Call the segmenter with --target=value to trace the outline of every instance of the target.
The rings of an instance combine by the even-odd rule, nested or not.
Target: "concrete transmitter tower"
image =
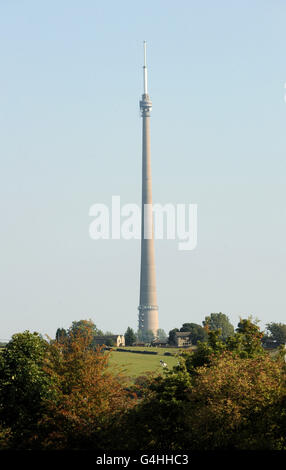
[[[150,330],[157,336],[158,324],[158,310],[156,288],[155,267],[154,244],[153,219],[152,210],[152,189],[151,166],[150,137],[150,115],[152,107],[152,103],[148,93],[147,80],[146,47],[146,41],[144,41],[144,57],[143,76],[144,90],[140,104],[142,119],[142,210],[141,239],[141,262],[140,285],[140,303],[138,308],[139,312],[139,329],[143,334]]]

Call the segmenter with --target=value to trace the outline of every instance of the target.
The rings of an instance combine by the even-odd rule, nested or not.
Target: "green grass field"
[[[138,354],[130,352],[120,352],[115,350],[111,352],[110,365],[115,371],[119,370],[132,380],[138,376],[143,375],[147,372],[162,373],[164,368],[160,365],[160,360],[164,361],[170,369],[177,364],[178,360],[177,356],[164,356],[165,351],[171,352],[174,355],[182,350],[174,348],[175,349],[155,348],[149,348],[127,347],[126,349],[133,350],[141,350],[156,351],[159,353],[155,355],[142,354]]]

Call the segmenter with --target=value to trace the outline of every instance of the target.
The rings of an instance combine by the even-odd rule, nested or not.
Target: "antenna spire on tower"
[[[146,51],[146,41],[144,41],[144,59],[143,72],[144,90],[144,94],[146,95],[148,94],[147,83],[147,68]]]

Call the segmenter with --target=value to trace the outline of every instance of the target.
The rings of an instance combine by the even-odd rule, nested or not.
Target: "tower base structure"
[[[158,327],[159,327],[158,316],[158,312],[159,308],[158,305],[139,305],[138,309],[139,311],[139,329],[143,334],[148,332],[151,331],[153,332],[155,338],[157,337]]]

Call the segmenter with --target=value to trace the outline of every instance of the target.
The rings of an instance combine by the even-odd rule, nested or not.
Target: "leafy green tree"
[[[204,328],[200,325],[195,323],[184,323],[180,329],[181,332],[190,332],[190,337],[192,344],[196,345],[198,341],[207,341],[208,336],[206,328]]]
[[[139,330],[138,330],[136,335],[139,342],[151,343],[155,338],[155,336],[152,330],[145,331]]]
[[[188,439],[193,449],[200,450],[233,449],[255,450],[278,449],[285,447],[286,441],[282,424],[283,420],[279,415],[278,408],[285,418],[283,403],[286,397],[285,379],[280,360],[273,360],[267,355],[262,355],[245,358],[238,357],[229,351],[225,351],[221,356],[212,358],[210,364],[200,367],[194,377],[189,397],[189,406],[190,412],[186,421]]]
[[[174,449],[184,449],[188,448],[184,436],[185,429],[186,410],[185,403],[188,399],[186,394],[191,386],[190,376],[185,369],[170,373],[163,377],[159,376],[152,379],[146,377],[146,381],[143,385],[143,400],[138,403],[138,405],[128,412],[121,423],[119,421],[119,428],[115,427],[114,432],[116,449],[125,450],[142,450],[147,451],[168,449],[171,453]]]
[[[188,332],[192,330],[194,323],[184,323],[180,329],[179,331],[184,332]]]
[[[224,314],[220,312],[221,313],[211,313],[211,315],[210,316],[206,316],[204,321],[203,322],[204,327],[205,327],[211,330],[221,330],[221,339],[226,340],[230,335],[231,337],[234,333],[234,328],[232,324],[230,322],[228,317]]]
[[[176,336],[176,332],[179,332],[179,329],[177,328],[175,328],[169,331],[168,342],[171,345],[175,345],[176,343],[176,339],[175,341]]]
[[[270,339],[277,342],[279,344],[277,345],[285,344],[286,342],[286,324],[271,322],[266,325],[267,329],[267,330],[270,334]]]
[[[110,353],[99,346],[95,349],[89,347],[92,342],[92,331],[87,334],[71,336],[70,341],[61,343],[53,342],[49,345],[45,360],[44,368],[51,378],[53,386],[54,398],[47,401],[46,409],[38,421],[38,431],[34,439],[38,447],[42,449],[61,450],[84,450],[111,449],[113,438],[113,431],[114,423],[132,406],[136,405],[136,396],[128,391],[124,377],[108,367]]]
[[[240,349],[241,354],[240,355],[248,357],[253,357],[265,354],[264,350],[262,346],[262,342],[263,332],[261,332],[258,325],[252,321],[251,317],[246,319],[240,319],[238,326],[236,330],[236,335],[234,335],[234,341],[237,337],[240,344],[240,348],[237,347],[236,343],[236,349]],[[229,337],[229,345],[233,344],[232,343],[232,339]],[[241,348],[242,344],[243,348]]]
[[[152,343],[152,342],[155,338],[155,336],[152,330],[147,330],[149,331],[143,332],[143,340],[147,343]]]
[[[85,320],[73,321],[71,326],[68,330],[67,334],[70,336],[75,337],[79,335],[82,336],[87,336],[91,333],[94,336],[103,336],[103,332],[97,328],[97,327],[91,319],[87,320]]]
[[[157,332],[157,338],[161,341],[165,341],[167,340],[167,336],[164,330],[165,329],[158,329]]]
[[[91,339],[91,342],[89,347],[96,349],[97,344],[95,338],[93,337],[98,336],[104,336],[104,335],[103,331],[99,330],[95,324],[90,318],[89,320],[85,320],[73,321],[72,324],[67,331],[67,341],[69,342],[74,340],[75,338],[80,337],[87,337]]]
[[[10,433],[11,445],[17,448],[21,448],[25,442],[26,436],[36,431],[36,423],[45,408],[43,400],[51,397],[51,388],[52,382],[50,377],[43,369],[44,358],[49,344],[36,332],[25,331],[25,332],[14,335],[1,354],[0,369],[0,421],[6,426],[10,428]]]
[[[196,351],[191,352],[184,351],[181,356],[185,367],[187,367],[188,373],[192,375],[196,375],[198,368],[206,365],[210,364],[213,357],[219,357],[226,349],[226,344],[221,338],[220,334],[221,330],[208,331],[208,337],[207,342],[198,342]],[[181,367],[180,360],[178,368],[179,370]]]
[[[182,355],[189,373],[196,375],[198,366],[199,367],[210,364],[214,357],[220,357],[224,352],[229,351],[233,353],[233,355],[242,358],[252,358],[265,355],[265,352],[262,346],[261,339],[263,335],[258,326],[249,319],[241,319],[234,335],[229,337],[224,341],[221,335],[221,330],[209,330],[207,342],[198,342],[196,350],[190,353],[185,351]]]
[[[136,342],[136,336],[134,330],[130,327],[128,327],[126,331],[124,336],[125,338],[125,344],[126,346],[130,346],[134,343]]]
[[[56,332],[56,340],[57,342],[61,342],[65,340],[67,337],[67,333],[65,329],[63,328],[58,328]]]

